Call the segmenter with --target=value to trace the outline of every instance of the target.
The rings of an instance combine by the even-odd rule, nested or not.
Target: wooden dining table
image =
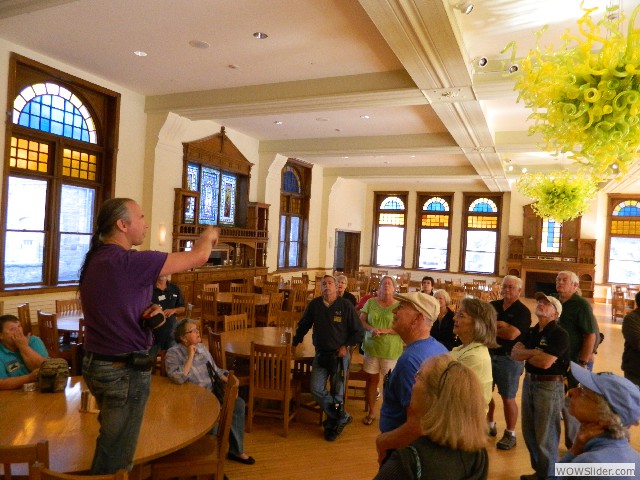
[[[282,335],[286,330],[282,327],[256,327],[227,332],[223,332],[221,338],[225,351],[229,354],[239,357],[249,358],[251,342],[273,346],[279,346]],[[296,346],[294,358],[299,360],[304,359],[313,359],[315,355],[315,349],[312,342],[312,331],[309,331],[300,344]]]
[[[36,443],[42,440],[49,440],[50,469],[62,472],[82,472],[90,469],[99,428],[97,413],[80,412],[82,391],[87,389],[82,377],[70,377],[64,392],[56,393],[27,392],[20,390],[10,390],[0,391],[0,403],[2,411],[0,418],[0,445],[23,445]],[[137,446],[133,461],[135,466],[132,477],[140,477],[141,466],[152,460],[173,452],[191,443],[209,432],[217,421],[220,411],[220,403],[210,391],[190,382],[181,385],[173,384],[168,378],[153,375],[150,396],[146,406]]]

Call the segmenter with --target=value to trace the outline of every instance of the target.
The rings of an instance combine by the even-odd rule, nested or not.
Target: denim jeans
[[[344,398],[344,376],[337,375],[333,378],[330,376],[328,370],[319,366],[317,356],[313,360],[310,382],[310,386],[311,392],[315,400],[320,406],[327,416],[330,423],[337,425],[340,423],[345,423],[348,416],[345,412],[341,413],[334,408],[335,403],[343,404]],[[348,371],[350,362],[350,357],[348,353],[342,359],[345,377]],[[335,390],[336,394],[334,397],[327,389],[327,380],[329,380],[330,390]]]
[[[531,464],[539,479],[554,479],[554,467],[558,459],[558,450],[561,425],[560,414],[564,401],[564,386],[562,381],[531,381],[527,375],[523,381],[522,404],[522,428],[524,440],[529,451]]]
[[[234,404],[234,410],[232,418],[229,439],[229,454],[238,455],[244,453],[243,441],[245,420],[245,402],[241,397],[237,397]],[[213,428],[210,433],[212,435],[216,435],[219,426],[219,422]]]
[[[100,412],[98,416],[100,427],[90,474],[94,475],[115,473],[119,469],[131,470],[145,407],[150,391],[151,371],[141,371],[127,365],[120,365],[105,361],[91,360],[86,355],[83,360],[83,377],[91,393],[96,399]]]

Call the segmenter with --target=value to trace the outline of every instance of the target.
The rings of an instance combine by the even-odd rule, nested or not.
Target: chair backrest
[[[279,282],[277,281],[265,281],[263,282],[262,283],[262,293],[265,294],[279,293]]]
[[[17,315],[23,328],[23,331],[25,335],[32,333],[32,327],[30,313],[29,303],[24,303],[17,306],[17,311],[18,315]]]
[[[275,326],[282,328],[289,328],[295,331],[298,323],[302,315],[300,312],[290,311],[283,310],[278,313]]]
[[[77,313],[82,312],[82,308],[81,303],[79,298],[70,299],[56,300],[55,302],[56,314],[64,314]]]
[[[306,284],[304,277],[292,277],[291,280],[291,286]]]
[[[203,290],[201,293],[201,316],[203,327],[209,325],[213,324],[214,331],[216,329],[218,320],[218,304],[217,299],[218,295],[218,291],[215,290],[211,291],[207,291]]]
[[[185,318],[191,319],[193,315],[193,313],[194,305],[191,303],[187,303],[185,313]]]
[[[37,466],[32,470],[33,472],[29,477],[30,480],[128,480],[128,472],[125,470],[120,470],[113,474],[95,475],[79,475],[62,473],[53,471],[45,467]]]
[[[0,315],[4,314],[4,301],[0,301]]]
[[[352,277],[348,277],[347,280],[347,290],[352,293],[356,292],[356,291],[360,292],[359,288],[358,281],[356,278]]]
[[[202,290],[205,291],[211,292],[215,291],[219,292],[220,290],[219,283],[210,283],[208,284],[204,284]]]
[[[0,462],[3,466],[4,471],[3,480],[9,480],[13,479],[11,465],[27,464],[30,476],[33,472],[34,468],[34,464],[41,464],[48,468],[49,464],[49,447],[47,441],[41,441],[35,444],[8,446],[0,446]]]
[[[625,294],[620,291],[615,291],[612,295],[611,311],[614,322],[616,318],[624,318],[627,312]]]
[[[278,323],[278,316],[282,310],[284,299],[284,293],[271,293],[269,299],[268,309],[267,314],[267,326],[274,325]]]
[[[246,313],[247,317],[247,323],[249,327],[254,328],[255,326],[255,294],[239,293],[234,293],[232,296],[231,313],[235,315],[236,314]]]
[[[210,327],[207,327],[208,337],[208,343],[209,351],[213,359],[215,364],[220,368],[226,370],[226,357],[222,342],[222,337],[221,333],[217,333],[213,331]]]
[[[453,312],[457,311],[460,307],[461,300],[467,296],[465,292],[455,291],[450,293],[451,301],[449,307]]]
[[[161,376],[166,377],[167,375],[166,370],[165,359],[167,350],[158,350],[156,356],[155,362],[152,369],[152,374]]]
[[[219,418],[220,418],[217,434],[218,444],[219,462],[223,463],[229,449],[229,436],[235,405],[235,401],[238,395],[239,385],[239,380],[234,374],[232,370],[229,374]]]
[[[50,314],[38,310],[37,315],[39,331],[39,336],[43,342],[50,356],[53,357],[59,356],[60,352],[60,336],[58,331],[56,314]]]
[[[248,326],[248,318],[246,312],[241,313],[229,315],[224,315],[224,332],[230,332],[238,330],[246,330]]]
[[[292,356],[291,345],[271,346],[253,343],[252,341],[250,353],[250,396],[276,400],[281,399],[288,398],[290,394],[291,384],[291,366]]]
[[[289,311],[302,311],[306,308],[308,293],[306,284],[292,286],[292,287],[289,293],[288,306]]]
[[[246,293],[246,285],[243,283],[236,283],[232,282],[230,285],[230,289],[229,291],[233,293]]]

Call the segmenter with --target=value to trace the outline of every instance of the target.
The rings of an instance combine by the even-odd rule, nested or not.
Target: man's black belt
[[[563,381],[565,376],[561,375],[546,375],[528,374],[531,381]]]
[[[86,355],[90,356],[94,360],[110,362],[126,363],[131,357],[131,353],[116,355],[107,355],[92,353],[90,352]]]

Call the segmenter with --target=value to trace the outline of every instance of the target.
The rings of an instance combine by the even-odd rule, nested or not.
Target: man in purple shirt
[[[150,369],[154,360],[148,351],[152,341],[151,329],[145,324],[145,318],[162,312],[159,306],[149,306],[156,277],[186,270],[204,264],[218,238],[218,230],[211,227],[204,230],[190,251],[167,253],[155,251],[138,251],[131,248],[143,244],[147,227],[141,207],[133,199],[115,198],[107,201],[100,208],[94,233],[80,273],[80,294],[86,326],[85,339],[85,356],[83,360],[83,376],[100,409],[100,428],[91,470],[93,475],[114,473],[120,469],[131,469],[143,415],[151,384]]]

